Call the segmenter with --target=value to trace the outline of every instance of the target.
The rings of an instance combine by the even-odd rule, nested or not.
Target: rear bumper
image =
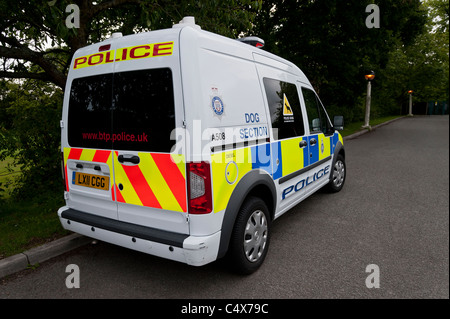
[[[220,242],[220,231],[208,236],[193,236],[161,230],[103,217],[83,212],[64,206],[57,211],[62,225],[65,229],[96,239],[153,255],[185,263],[196,266],[201,266],[211,262],[217,259],[218,250]]]

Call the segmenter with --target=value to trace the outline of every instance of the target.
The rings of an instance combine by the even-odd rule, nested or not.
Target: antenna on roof
[[[182,28],[186,26],[190,26],[196,29],[200,30],[201,28],[200,26],[195,23],[195,17],[191,16],[186,16],[177,24],[175,24],[171,27],[174,28]]]

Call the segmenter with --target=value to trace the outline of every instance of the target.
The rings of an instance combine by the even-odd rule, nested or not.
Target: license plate
[[[73,172],[73,178],[72,182],[73,184],[92,188],[104,190],[109,190],[109,177],[107,176],[96,175],[77,172]]]

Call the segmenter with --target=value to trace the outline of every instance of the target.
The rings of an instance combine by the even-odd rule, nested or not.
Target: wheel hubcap
[[[262,255],[266,247],[268,231],[268,227],[266,218],[263,212],[258,210],[253,213],[248,220],[246,226],[244,236],[244,250],[246,258],[251,262],[256,262]]]
[[[345,167],[343,162],[341,161],[337,161],[335,164],[333,174],[333,183],[335,187],[339,187],[343,184],[345,176]]]

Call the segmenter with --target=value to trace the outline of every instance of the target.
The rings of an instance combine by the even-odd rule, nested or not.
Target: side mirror
[[[318,118],[316,118],[312,120],[312,131],[320,131],[320,119]]]
[[[342,131],[344,128],[344,117],[342,116],[334,116],[334,122],[333,124],[335,129],[339,131]]]

